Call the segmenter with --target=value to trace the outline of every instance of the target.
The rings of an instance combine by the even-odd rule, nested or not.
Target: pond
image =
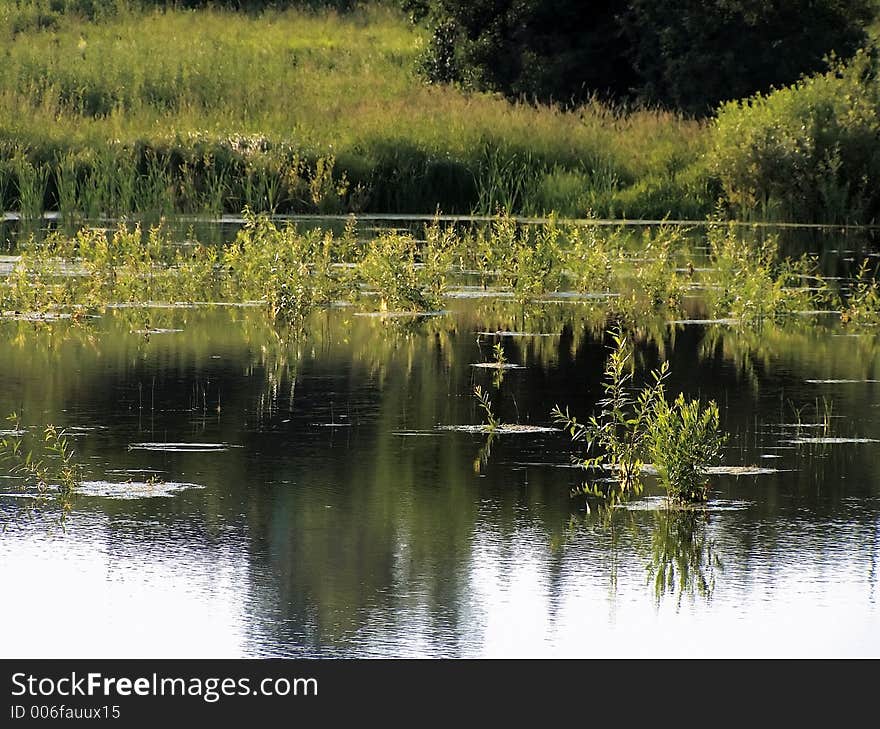
[[[650,476],[644,493],[609,513],[572,494],[586,478],[570,461],[577,448],[550,420],[556,403],[585,418],[596,408],[609,341],[601,312],[590,299],[562,298],[525,305],[459,282],[432,316],[374,316],[369,307],[337,305],[311,314],[302,337],[291,338],[257,306],[193,305],[109,308],[88,321],[0,319],[0,413],[18,412],[32,434],[47,422],[66,429],[85,478],[65,519],[50,507],[31,510],[13,475],[0,470],[0,571],[1,657],[612,656],[880,656],[878,565],[880,561],[880,343],[874,328],[847,329],[834,314],[803,315],[756,330],[693,317],[645,322],[633,331],[639,373],[670,361],[669,391],[717,401],[727,440],[704,507],[669,509]],[[531,426],[487,436],[473,386],[485,388],[502,423]],[[511,368],[485,368],[499,342]]]

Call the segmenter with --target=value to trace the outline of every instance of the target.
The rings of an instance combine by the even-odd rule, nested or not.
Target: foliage
[[[562,240],[563,231],[552,217],[544,226],[521,226],[511,216],[499,215],[493,223],[491,244],[496,251],[491,258],[505,261],[499,272],[501,281],[512,290],[517,301],[524,302],[531,301],[546,293],[557,290],[561,284],[565,273]]]
[[[701,502],[706,500],[708,491],[707,468],[719,460],[723,438],[719,432],[719,414],[717,404],[711,401],[703,410],[698,400],[687,400],[681,393],[671,405],[663,398],[658,398],[654,404],[647,441],[647,453],[658,470],[659,480],[673,500],[684,502]]]
[[[480,385],[476,385],[473,390],[473,394],[479,406],[484,412],[486,420],[486,428],[490,435],[496,432],[501,425],[501,421],[494,413],[492,403],[488,392],[483,390]],[[487,450],[491,450],[491,446]]]
[[[18,485],[21,491],[35,496],[38,504],[54,502],[61,508],[62,521],[71,508],[76,491],[82,482],[82,469],[70,444],[66,431],[49,424],[44,427],[41,440],[34,439],[23,426],[18,414],[13,413],[6,418],[13,428],[0,439],[0,462],[5,463],[11,475],[20,477],[23,481]]]
[[[746,325],[760,325],[766,321],[778,320],[797,311],[809,310],[833,298],[827,285],[819,275],[816,260],[805,255],[795,260],[779,256],[777,236],[766,236],[761,241],[747,240],[730,227],[710,227],[709,235],[711,272],[707,280],[711,285],[706,294],[714,317],[731,317]]]
[[[674,307],[680,305],[683,294],[683,283],[677,269],[677,262],[675,256],[683,241],[683,230],[679,227],[663,225],[654,230],[646,229],[642,238],[642,243],[636,254],[639,258],[635,277],[638,294],[644,298],[651,307],[669,306]]]
[[[671,499],[684,502],[703,501],[706,497],[706,469],[718,458],[723,439],[718,430],[718,407],[713,401],[702,410],[699,401],[686,399],[681,393],[671,406],[665,399],[665,382],[669,374],[668,362],[651,372],[649,382],[634,395],[631,385],[633,376],[631,346],[619,328],[610,333],[613,343],[604,373],[603,389],[606,396],[598,402],[599,413],[583,423],[557,405],[551,413],[553,420],[567,428],[573,441],[585,441],[587,453],[596,453],[575,462],[583,468],[611,470],[615,476],[611,482],[598,481],[582,489],[585,494],[601,497],[609,506],[641,492],[644,457],[653,459],[661,481]]]
[[[796,82],[802,76],[825,69],[825,57],[832,52],[846,59],[866,42],[866,28],[875,14],[870,0],[642,0],[627,0],[628,11],[622,16],[631,50],[630,57],[637,75],[639,95],[644,99],[693,113],[704,114],[712,112],[719,102],[740,98]]]
[[[841,313],[841,320],[846,323],[873,325],[880,323],[880,288],[876,276],[876,269],[871,272],[869,260],[865,258],[861,263],[855,278],[850,287],[849,294]]]
[[[298,327],[302,325],[306,317],[316,306],[330,304],[346,287],[348,283],[343,270],[335,267],[337,241],[331,233],[317,229],[301,234],[290,224],[280,228],[266,217],[245,211],[246,224],[235,240],[223,250],[222,265],[228,276],[224,284],[233,298],[265,299],[272,315]]]
[[[764,212],[764,216],[802,221],[847,222],[869,222],[880,212],[880,147],[876,144],[880,130],[880,94],[874,61],[867,52],[859,52],[848,65],[836,62],[830,71],[801,81],[792,86],[738,102],[730,102],[721,108],[712,129],[713,145],[710,156],[713,169],[720,179],[726,198],[733,210],[742,214],[754,209]]]
[[[669,373],[667,362],[651,374],[651,381],[634,396],[631,391],[632,371],[632,352],[630,343],[619,328],[609,333],[613,343],[604,372],[603,390],[606,396],[598,401],[599,412],[583,424],[556,404],[551,414],[554,422],[561,424],[568,430],[573,441],[585,441],[587,453],[596,452],[588,457],[576,461],[583,468],[602,468],[614,471],[615,482],[596,483],[586,488],[585,493],[604,497],[612,503],[641,492],[643,461],[650,432],[650,423],[656,401],[663,398],[663,384]]]
[[[618,0],[596,0],[587,8],[570,0],[528,0],[516,3],[497,3],[486,0],[436,0],[429,5],[429,17],[434,25],[433,39],[424,66],[430,81],[456,81],[478,88],[500,91],[511,96],[568,102],[572,100],[582,101],[598,91],[607,93],[625,90],[632,82],[629,64],[624,61],[625,47],[622,30],[615,17],[624,4]]]
[[[409,235],[393,233],[381,235],[370,243],[367,251],[357,268],[358,274],[368,286],[373,287],[379,294],[383,308],[431,311],[440,306],[446,285],[446,278],[453,261],[452,237],[435,226],[430,228],[425,245],[421,248],[417,240]]]
[[[498,208],[536,216],[553,210],[565,215],[706,214],[715,199],[693,195],[707,177],[698,163],[708,138],[706,125],[655,109],[630,111],[589,100],[577,108],[511,103],[493,94],[468,93],[443,85],[426,86],[412,72],[427,36],[388,8],[370,5],[345,14],[288,10],[251,14],[215,9],[147,11],[123,8],[93,23],[74,13],[45,31],[29,26],[15,36],[0,31],[4,67],[0,87],[0,208],[19,210],[19,171],[24,170],[29,210],[61,210],[66,217],[151,213],[239,213],[246,205],[259,212],[398,212],[495,213]],[[12,163],[19,157],[45,178],[44,190],[27,184],[29,170]],[[697,182],[682,174],[693,169]]]
[[[621,253],[617,238],[613,235],[602,234],[597,226],[573,226],[567,231],[569,244],[566,266],[574,289],[585,293],[610,291],[614,269],[613,262],[619,259]]]

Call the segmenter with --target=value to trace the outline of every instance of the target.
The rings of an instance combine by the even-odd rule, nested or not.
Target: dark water
[[[0,497],[6,530],[0,537],[2,656],[121,656],[880,655],[877,573],[880,554],[879,443],[880,361],[875,332],[852,336],[833,322],[809,318],[755,335],[719,325],[647,325],[637,334],[640,370],[671,360],[671,389],[717,399],[729,440],[723,465],[765,468],[757,475],[714,474],[707,512],[681,513],[662,510],[654,488],[609,521],[568,495],[582,475],[568,466],[571,447],[564,433],[498,435],[486,453],[486,435],[437,428],[480,423],[481,415],[470,393],[475,383],[488,388],[503,422],[550,426],[549,410],[559,402],[586,416],[597,396],[605,352],[601,318],[582,303],[548,304],[524,311],[509,302],[451,298],[448,314],[419,320],[370,318],[345,307],[317,314],[304,341],[287,343],[256,308],[112,310],[88,324],[0,322],[0,412],[18,411],[32,427],[49,422],[71,429],[89,482],[61,531],[52,512],[24,519],[21,498]],[[491,372],[469,366],[489,358],[495,330],[551,335],[502,338],[508,359],[526,368],[508,371],[496,389]],[[671,564],[673,581],[657,586],[650,575]],[[151,472],[168,483],[143,486]],[[177,329],[145,337],[137,329]]]

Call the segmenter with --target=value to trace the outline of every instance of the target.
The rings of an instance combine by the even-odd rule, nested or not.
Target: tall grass
[[[333,12],[269,11],[255,16],[220,10],[136,10],[122,4],[89,19],[73,11],[46,23],[17,21],[33,3],[0,3],[0,49],[5,61],[0,82],[0,161],[22,156],[47,177],[46,204],[111,213],[133,208],[201,212],[239,212],[246,204],[256,210],[299,211],[495,212],[499,209],[532,214],[647,216],[706,214],[715,200],[702,160],[709,132],[703,124],[658,109],[625,112],[594,102],[573,110],[513,103],[489,94],[466,94],[452,87],[423,85],[413,70],[426,36],[389,8],[369,6],[341,16]],[[21,206],[15,183],[4,194],[7,209]]]

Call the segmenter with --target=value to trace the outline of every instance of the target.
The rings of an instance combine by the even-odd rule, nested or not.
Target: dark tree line
[[[720,102],[795,82],[800,76],[824,69],[830,53],[846,59],[865,43],[874,12],[872,0],[401,0],[414,19],[432,26],[433,37],[422,67],[429,80],[501,92],[510,97],[573,104],[593,96],[658,104],[697,114],[709,113]]]

